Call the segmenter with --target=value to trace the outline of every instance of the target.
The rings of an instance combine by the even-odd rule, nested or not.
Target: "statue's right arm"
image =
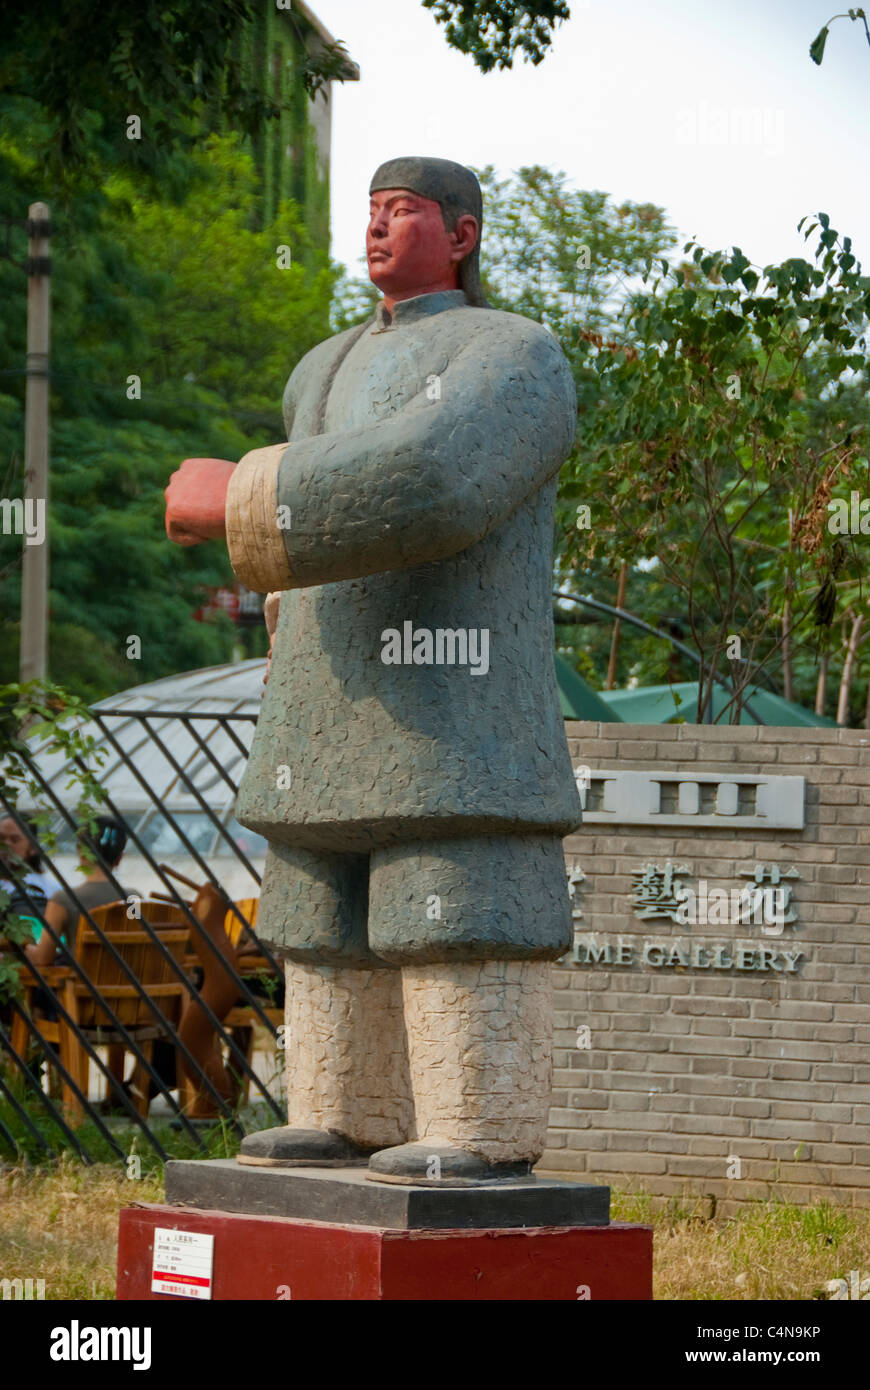
[[[262,591],[311,586],[445,559],[481,539],[556,473],[571,449],[576,421],[576,398],[569,366],[555,339],[536,323],[515,318],[504,330],[470,336],[466,346],[452,356],[439,381],[440,393],[432,400],[425,389],[402,410],[359,430],[313,436],[246,456],[233,476],[227,508],[227,531],[233,568],[245,584]],[[290,524],[282,530],[276,520],[281,508]]]

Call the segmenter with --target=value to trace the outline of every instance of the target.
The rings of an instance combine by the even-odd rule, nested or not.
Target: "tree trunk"
[[[612,690],[615,682],[617,658],[621,627],[620,619],[616,618],[613,624],[612,638],[605,689]],[[624,605],[627,576],[627,565],[623,561],[619,571],[616,607],[621,609]]]
[[[791,590],[791,570],[790,567],[786,583],[786,596],[783,607],[782,624],[783,638],[782,645],[783,667],[783,695],[788,701],[793,701],[793,681],[791,639],[791,607],[788,595]],[[791,556],[793,538],[794,516],[791,507],[788,512],[788,551]]]
[[[837,723],[846,727],[848,720],[849,694],[854,671],[855,657],[863,623],[863,615],[858,615],[853,621],[846,652],[839,690],[837,713]]]
[[[786,700],[792,701],[794,697],[793,692],[793,680],[791,642],[791,616],[790,603],[786,601],[783,608],[782,622],[783,636],[782,646],[783,666],[783,695]]]
[[[828,668],[828,652],[823,652],[820,657],[819,669],[815,701],[814,711],[816,715],[824,715],[824,710],[826,694],[826,684]]]

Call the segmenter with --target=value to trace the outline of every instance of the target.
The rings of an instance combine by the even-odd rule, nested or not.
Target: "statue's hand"
[[[269,648],[267,656],[266,666],[262,683],[264,688],[268,682],[275,639],[274,631],[270,636]]]
[[[226,534],[225,514],[227,490],[235,464],[225,460],[205,458],[186,459],[173,474],[165,491],[166,505],[166,532],[170,539],[182,545],[194,545],[213,538],[224,538]]]
[[[266,595],[263,612],[266,629],[269,636],[273,639],[276,629],[281,595],[281,591],[275,591]]]
[[[267,594],[264,605],[264,616],[266,628],[270,641],[265,672],[263,678],[264,688],[268,681],[275,639],[276,628],[277,624],[281,591],[277,591]]]

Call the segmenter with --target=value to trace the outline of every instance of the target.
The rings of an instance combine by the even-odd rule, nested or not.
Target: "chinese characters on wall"
[[[710,886],[706,879],[693,880],[691,865],[667,861],[663,864],[648,861],[634,872],[628,908],[641,921],[670,920],[678,927],[701,928],[732,926],[748,932],[757,929],[762,937],[781,937],[797,923],[797,911],[793,898],[793,881],[801,878],[794,866],[784,870],[777,864],[754,863],[738,867],[735,877],[741,881],[728,887]],[[573,964],[631,966],[638,964],[655,968],[774,971],[794,974],[806,953],[786,947],[785,941],[775,947],[748,941],[715,943],[704,940],[639,940],[631,938],[608,942],[594,935],[577,937],[572,958]],[[584,919],[578,891],[586,876],[577,864],[569,872],[569,891],[575,923]]]

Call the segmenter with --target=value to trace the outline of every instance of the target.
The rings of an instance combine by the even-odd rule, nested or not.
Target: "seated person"
[[[43,913],[49,891],[54,891],[56,885],[52,880],[50,889],[46,886],[45,877],[39,871],[42,863],[38,848],[29,836],[30,826],[24,819],[20,822],[11,816],[4,816],[0,821],[0,889],[10,897],[8,911],[16,916],[25,918],[33,924],[34,938],[38,939],[41,929],[37,914]]]
[[[84,876],[84,882],[72,886],[82,908],[89,910],[131,896],[141,896],[131,889],[116,890],[102,866],[103,862],[113,871],[120,862],[127,843],[126,832],[119,821],[109,816],[97,816],[96,821],[96,839],[90,839],[86,826],[79,833],[80,843],[99,855],[99,862],[90,861],[83,852],[80,856],[80,868]],[[79,906],[68,891],[62,890],[51,896],[45,909],[45,919],[57,937],[63,936],[70,954],[74,953],[76,932],[81,911]],[[25,948],[28,958],[39,967],[51,965],[55,959],[58,945],[49,932],[44,932],[39,941]]]
[[[19,814],[15,816],[0,816],[0,853],[4,846],[26,866],[28,878],[40,884],[43,894],[47,898],[60,889],[60,884],[52,873],[44,868],[42,854],[39,843],[39,832],[36,823]]]

